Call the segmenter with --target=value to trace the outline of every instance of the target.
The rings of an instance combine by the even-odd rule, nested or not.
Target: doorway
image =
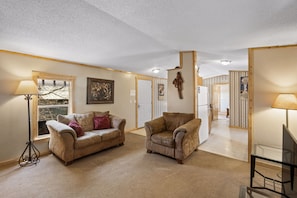
[[[152,118],[152,80],[142,79],[137,79],[137,124],[137,128],[139,128],[144,127],[144,123],[151,120]]]
[[[212,105],[213,111],[212,109],[213,115],[213,120],[224,119],[229,118],[229,84],[227,83],[223,84],[217,84],[213,85],[212,101]]]
[[[230,97],[229,83],[223,84],[217,84],[213,85],[212,96],[211,100],[213,108],[212,113],[213,111],[213,116],[210,133],[208,140],[204,143],[199,146],[199,149],[212,153],[236,159],[243,161],[248,161],[248,156],[247,152],[248,148],[248,134],[246,129],[234,128],[230,128],[229,116],[227,116],[227,108],[229,108],[230,102]]]

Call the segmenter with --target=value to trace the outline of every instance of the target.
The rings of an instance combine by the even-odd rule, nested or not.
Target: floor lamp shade
[[[295,94],[289,93],[281,93],[283,94],[279,94],[272,105],[272,109],[273,108],[285,109],[286,111],[286,125],[288,128],[288,110],[297,110],[297,98]]]
[[[38,90],[36,85],[33,80],[24,80],[20,82],[15,92],[16,95],[34,95],[38,94]]]

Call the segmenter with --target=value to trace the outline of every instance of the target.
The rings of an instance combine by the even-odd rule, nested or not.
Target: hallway
[[[229,128],[229,119],[220,116],[219,120],[216,120],[212,122],[211,132],[207,141],[200,145],[198,149],[212,153],[236,159],[243,161],[248,161],[248,133],[247,129]]]

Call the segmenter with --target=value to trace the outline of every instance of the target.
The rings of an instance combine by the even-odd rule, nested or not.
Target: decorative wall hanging
[[[165,93],[165,89],[164,84],[158,84],[158,100],[163,100],[164,98]]]
[[[110,104],[114,103],[114,81],[112,80],[108,80],[92,78],[87,78],[87,104]]]
[[[240,93],[242,97],[247,98],[248,98],[248,76],[243,76],[241,77],[240,78]]]
[[[173,81],[174,86],[177,88],[179,97],[181,99],[183,99],[183,93],[182,95],[183,86],[183,82],[184,82],[182,77],[181,72],[177,72],[177,76],[176,77]]]

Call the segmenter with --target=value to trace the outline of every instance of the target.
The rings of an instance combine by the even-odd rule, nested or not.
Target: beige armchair
[[[172,113],[164,112],[162,117],[153,120],[145,123],[146,139],[146,144],[147,152],[150,153],[154,152],[171,157],[177,160],[178,164],[183,164],[184,159],[186,159],[193,151],[197,150],[199,143],[199,136],[198,134],[201,123],[201,119],[195,119],[194,114],[180,113]]]

